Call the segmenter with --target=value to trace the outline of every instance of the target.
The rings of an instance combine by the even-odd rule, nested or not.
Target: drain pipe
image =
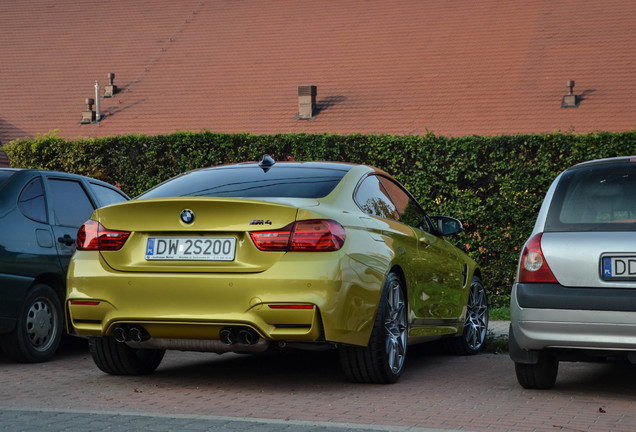
[[[99,95],[100,90],[100,86],[97,80],[95,82],[95,93],[96,113],[96,122],[100,123],[100,117],[101,119],[100,112],[100,93]]]

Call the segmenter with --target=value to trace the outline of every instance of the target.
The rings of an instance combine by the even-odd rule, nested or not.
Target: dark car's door
[[[59,259],[63,269],[67,268],[71,257],[75,250],[75,242],[78,229],[90,217],[96,206],[80,180],[71,178],[48,176],[46,180],[49,202],[50,221]]]
[[[15,320],[30,286],[37,275],[46,273],[61,274],[60,264],[48,215],[43,183],[40,175],[26,172],[16,174],[10,188],[4,188],[0,197],[0,332],[13,330]]]
[[[111,186],[95,180],[73,176],[65,176],[58,174],[46,174],[50,220],[51,225],[60,263],[65,272],[68,267],[69,261],[76,248],[75,243],[78,229],[92,215],[93,211],[97,208],[127,200],[128,198],[123,192]]]

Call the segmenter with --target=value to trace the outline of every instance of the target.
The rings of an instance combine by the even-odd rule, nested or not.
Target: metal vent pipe
[[[96,122],[100,122],[100,117],[101,119],[100,112],[100,93],[99,95],[100,90],[100,86],[97,80],[95,82],[95,98],[96,118]]]

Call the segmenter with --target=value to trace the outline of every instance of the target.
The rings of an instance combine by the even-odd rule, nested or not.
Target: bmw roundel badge
[[[188,209],[184,209],[181,213],[180,215],[181,219],[184,223],[189,224],[193,222],[194,220],[194,214],[192,210]]]

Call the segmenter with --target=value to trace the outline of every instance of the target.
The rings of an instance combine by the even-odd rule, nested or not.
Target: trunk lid
[[[131,231],[130,236],[120,251],[100,251],[107,265],[118,271],[153,272],[261,272],[272,266],[286,252],[264,252],[257,249],[249,235],[249,231],[258,231],[280,229],[295,221],[298,209],[289,203],[285,204],[254,200],[231,198],[189,197],[191,198],[159,198],[133,201],[100,209],[95,212],[96,219],[106,228],[112,230]],[[221,257],[212,253],[212,249],[230,248],[232,243],[233,255]],[[182,220],[181,215],[184,210],[192,211],[192,222]],[[200,260],[205,249],[215,258],[211,260]],[[179,248],[178,256],[168,253],[177,251],[177,244]],[[151,247],[151,255],[147,254]]]
[[[567,287],[601,287],[632,288],[636,287],[636,232],[622,231],[624,232],[549,232],[542,234],[541,247],[546,261],[559,283]],[[612,265],[609,269],[611,275],[606,274],[608,264]]]

